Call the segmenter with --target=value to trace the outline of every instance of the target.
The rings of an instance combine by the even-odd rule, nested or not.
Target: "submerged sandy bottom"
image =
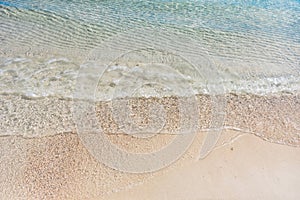
[[[7,114],[1,124],[2,132],[8,126],[13,134],[1,134],[0,141],[0,175],[0,196],[4,199],[171,199],[265,199],[300,199],[300,192],[296,189],[300,182],[300,166],[299,129],[300,109],[299,96],[291,94],[267,96],[228,94],[226,98],[225,110],[226,116],[220,138],[214,150],[204,159],[198,160],[200,147],[208,134],[212,119],[212,102],[209,96],[200,96],[198,100],[200,113],[198,131],[192,145],[178,161],[167,167],[156,172],[136,174],[127,173],[112,169],[99,162],[91,155],[74,130],[70,111],[71,107],[66,100],[53,99],[31,100],[9,95],[3,96],[1,101],[3,112],[17,112]],[[168,134],[160,134],[154,137],[141,139],[121,133],[112,117],[108,102],[98,103],[96,110],[103,129],[110,141],[128,152],[141,152],[145,153],[160,149],[170,142],[176,136]],[[169,106],[166,113],[167,119],[165,131],[172,130],[178,121],[176,113],[176,101],[172,98],[163,100],[171,103],[175,107]],[[13,131],[14,126],[20,125],[14,130],[21,130],[29,124],[41,124],[42,128],[47,126],[51,133],[42,132],[38,135],[31,135]],[[146,117],[138,113],[143,110],[148,101],[158,101],[149,99],[143,99],[136,110],[138,116]],[[48,118],[52,120],[53,124],[44,124]],[[26,117],[26,109],[34,111]],[[42,109],[42,105],[51,105],[46,109]],[[65,133],[54,134],[58,129]],[[23,119],[23,123],[14,122]],[[13,115],[15,120],[8,117]],[[24,103],[30,106],[25,107]]]

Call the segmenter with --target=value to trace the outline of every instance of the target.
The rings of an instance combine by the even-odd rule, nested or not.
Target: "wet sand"
[[[16,96],[7,95],[0,97],[4,116],[0,126],[3,133],[10,129],[10,134],[2,134],[0,138],[1,147],[0,178],[0,195],[4,199],[146,199],[221,199],[278,198],[299,199],[300,194],[295,187],[300,184],[299,133],[300,106],[299,95],[285,94],[268,96],[228,94],[226,98],[226,116],[220,138],[213,152],[202,160],[197,160],[200,149],[212,123],[212,101],[208,95],[198,96],[199,108],[199,130],[192,145],[188,150],[179,160],[168,167],[156,172],[140,174],[125,173],[110,168],[97,161],[88,151],[76,133],[72,122],[70,101],[52,98],[31,100]],[[162,134],[149,138],[142,139],[122,134],[113,119],[109,107],[109,102],[100,102],[97,106],[98,116],[105,134],[112,142],[129,152],[149,152],[159,149],[169,143],[175,136],[171,134]],[[176,98],[167,98],[163,100],[140,99],[140,109],[136,108],[137,115],[149,101],[159,101],[168,108],[166,114],[168,119],[164,131],[170,131],[176,129],[178,121],[176,114]],[[51,133],[29,134],[33,130],[28,124],[39,124],[41,129],[47,127]],[[28,110],[33,111],[31,116],[25,117]],[[45,124],[50,118],[54,124]],[[142,116],[146,119],[140,123],[147,123],[147,116]],[[23,129],[29,132],[19,132]],[[45,105],[49,105],[46,110]]]
[[[197,129],[201,131],[213,128],[218,128],[240,130],[260,137],[271,142],[295,146],[299,146],[300,142],[300,94],[282,93],[277,93],[266,95],[242,94],[231,94],[224,95],[220,98],[213,98],[208,95],[197,95],[198,118]],[[0,96],[1,107],[0,136],[18,135],[24,137],[39,137],[50,136],[63,133],[76,132],[76,126],[73,120],[72,111],[72,99],[65,99],[53,97],[39,98],[30,99],[23,96],[7,94]],[[178,116],[178,103],[176,97],[167,97],[165,98],[143,98],[133,99],[130,103],[134,106],[136,102],[140,106],[132,107],[134,112],[139,112],[144,113],[145,107],[149,104],[155,102],[164,106],[166,113],[166,123],[163,129],[167,134],[174,129],[174,126],[179,123]],[[97,103],[95,107],[103,132],[109,134],[113,133],[122,134],[117,125],[114,119],[111,102],[107,101]],[[146,116],[142,114],[137,115],[142,118]],[[215,105],[220,107],[214,110]],[[213,127],[213,125],[218,125],[217,127]]]

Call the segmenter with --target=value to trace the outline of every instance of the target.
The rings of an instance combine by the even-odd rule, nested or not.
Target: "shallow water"
[[[136,48],[152,48],[174,53],[179,56],[188,57],[188,61],[197,62],[202,79],[180,71],[180,75],[189,82],[196,93],[235,92],[265,93],[283,91],[293,92],[299,90],[300,30],[300,2],[295,0],[283,1],[279,0],[259,1],[180,1],[51,1],[0,1],[0,37],[1,41],[0,56],[0,93],[15,93],[33,97],[47,96],[72,97],[79,67],[87,64],[91,61],[112,66],[104,74],[100,81],[100,99],[110,99],[114,89],[118,86],[118,79],[128,72],[128,68],[113,67],[113,63],[123,54]],[[144,58],[140,57],[134,64],[150,62],[151,51],[143,53]],[[162,72],[157,74],[159,79],[170,74]],[[103,54],[111,54],[109,59],[105,63]],[[156,70],[148,65],[146,74]],[[212,89],[220,85],[224,87],[216,91]],[[114,51],[123,49],[118,56]],[[95,75],[101,71],[95,68]],[[127,65],[125,61],[117,64]],[[134,59],[134,55],[127,59]],[[162,59],[155,62],[164,62]],[[178,81],[179,85],[185,83]],[[197,60],[199,56],[204,57]]]
[[[199,129],[197,122],[199,116],[210,122],[204,129],[213,130],[207,146],[207,152],[214,146],[227,119],[235,119],[226,126],[257,135],[270,141],[295,146],[299,146],[299,117],[296,113],[299,108],[300,74],[300,2],[295,0],[241,1],[237,0],[225,1],[157,1],[43,1],[16,1],[0,1],[0,102],[2,106],[0,129],[1,135],[21,135],[27,137],[43,136],[78,131],[78,123],[88,127],[90,118],[85,115],[90,107],[93,112],[94,107],[79,101],[102,101],[111,100],[117,105],[115,99],[126,97],[156,97],[177,96],[192,97],[187,103],[183,101],[182,113],[185,129],[192,127],[193,133]],[[257,126],[257,117],[262,121],[269,116],[268,112],[255,114],[248,107],[255,103],[246,101],[240,106],[242,95],[233,101],[233,108],[226,104],[230,102],[230,92],[239,95],[248,94],[253,101],[268,99],[257,105],[273,106],[276,117],[281,115],[282,104],[275,95],[292,94],[289,98],[283,97],[283,104],[293,106],[288,113],[284,112],[284,117],[270,118],[269,122],[275,126],[265,123]],[[206,102],[212,114],[203,113],[198,108],[194,98],[195,94],[211,95],[210,102]],[[123,109],[125,104],[120,105],[113,112],[117,118],[123,116],[119,121],[123,127],[126,122],[135,122],[124,118],[129,117]],[[154,108],[152,119],[164,118],[162,107]],[[288,131],[291,136],[281,136]],[[273,132],[279,136],[268,136]],[[231,110],[239,110],[234,115]],[[150,131],[158,127],[150,127]]]

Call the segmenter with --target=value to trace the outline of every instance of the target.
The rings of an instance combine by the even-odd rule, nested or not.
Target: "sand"
[[[1,132],[0,193],[1,199],[155,199],[283,199],[300,199],[300,194],[296,187],[300,184],[299,129],[300,109],[299,96],[287,93],[267,96],[227,94],[226,99],[223,126],[220,132],[220,138],[213,151],[203,159],[199,160],[199,152],[207,136],[212,132],[208,130],[214,119],[221,119],[213,117],[213,104],[208,95],[198,97],[199,111],[199,119],[196,136],[191,146],[180,159],[165,168],[155,172],[135,174],[118,171],[107,166],[100,162],[89,152],[87,147],[80,138],[72,121],[70,101],[54,98],[29,100],[18,96],[10,95],[1,96],[2,112],[3,120],[0,127]],[[153,137],[141,138],[124,134],[118,127],[109,108],[110,102],[99,102],[96,107],[97,115],[106,136],[112,143],[129,152],[138,153],[148,153],[159,149],[170,143],[176,137],[184,137],[179,134],[159,134]],[[135,104],[135,117],[142,119],[138,123],[145,124],[149,123],[149,116],[142,114],[148,102],[160,101],[166,108],[167,119],[163,132],[172,132],[178,128],[178,110],[176,106],[176,97],[162,99],[143,99]],[[39,124],[37,131],[41,134],[32,134],[32,127],[26,128],[30,124]],[[26,109],[36,111],[26,118]],[[43,127],[47,127],[48,132],[40,132]],[[29,108],[21,105],[27,105],[30,100]],[[47,124],[47,120],[51,120],[52,124]],[[10,130],[10,134],[6,134],[5,130]],[[48,105],[47,109],[42,105]],[[26,130],[31,130],[25,134]]]
[[[300,165],[300,161],[299,157],[300,149],[296,148],[273,144],[263,141],[256,137],[249,135],[245,135],[234,142],[216,150],[203,160],[193,162],[181,168],[170,170],[170,172],[161,176],[156,177],[144,184],[127,191],[114,194],[106,198],[109,199],[169,199],[188,199],[192,200],[205,199],[299,199],[300,195],[298,188],[300,181],[300,174],[299,169]]]
[[[298,199],[300,194],[297,189],[300,182],[300,161],[299,157],[300,149],[283,145],[269,143],[253,135],[244,134],[234,141],[218,147],[208,156],[202,160],[196,160],[198,150],[204,136],[199,135],[190,149],[179,161],[169,167],[154,173],[138,174],[131,174],[119,172],[102,165],[92,158],[81,143],[76,134],[67,134],[39,139],[6,138],[1,140],[1,147],[7,149],[1,155],[1,193],[2,199],[141,199],[238,199]],[[232,131],[227,131],[222,138],[239,134]]]

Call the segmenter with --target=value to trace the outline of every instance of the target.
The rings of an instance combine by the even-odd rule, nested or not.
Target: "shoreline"
[[[281,93],[263,96],[247,94],[231,94],[220,97],[219,99],[209,95],[197,95],[196,101],[199,115],[194,117],[198,118],[197,131],[203,131],[217,128],[222,130],[231,129],[239,130],[242,132],[256,135],[266,140],[271,142],[296,146],[300,145],[300,104],[300,94]],[[0,95],[0,101],[2,109],[2,122],[0,122],[0,137],[16,135],[26,138],[49,136],[64,133],[77,133],[76,126],[72,115],[73,103],[71,99],[67,100],[57,98],[27,99],[17,95]],[[160,131],[161,134],[179,134],[171,128],[180,125],[179,119],[181,114],[178,109],[178,97],[166,97],[162,98],[131,98],[127,101],[140,106],[128,108],[133,112],[140,113],[139,117],[144,118],[143,127],[148,119],[146,108],[154,103],[162,105],[165,112],[165,118],[165,123]],[[118,108],[114,108],[116,102],[112,107],[112,101],[95,103],[96,114],[104,134],[126,134],[118,128],[120,120],[116,120],[115,112],[128,111],[128,109],[119,111]],[[214,106],[221,106],[215,109]],[[155,122],[159,125],[159,121]],[[224,114],[217,114],[221,112]]]
[[[205,181],[213,181],[211,185],[207,185],[207,191],[215,191],[215,196],[200,192],[194,195],[205,198],[219,198],[222,191],[212,187],[213,183],[223,187],[224,181],[221,175],[217,178],[213,173],[211,167],[208,163],[222,161],[233,158],[232,156],[228,157],[228,152],[237,150],[236,159],[244,159],[249,156],[255,164],[258,155],[260,156],[257,166],[264,166],[264,162],[268,162],[268,168],[280,177],[283,172],[276,171],[276,165],[281,163],[277,159],[282,159],[292,167],[292,173],[300,173],[295,171],[300,165],[298,157],[300,144],[300,135],[297,125],[300,120],[300,99],[298,94],[280,94],[267,96],[227,94],[224,108],[226,117],[223,124],[219,139],[208,155],[199,161],[199,151],[203,146],[206,137],[210,134],[210,126],[215,124],[212,119],[220,119],[213,117],[213,105],[218,102],[212,103],[212,96],[206,95],[197,95],[197,103],[199,111],[197,132],[192,144],[178,160],[165,168],[155,172],[136,174],[122,172],[108,167],[96,160],[83,143],[76,129],[72,116],[72,101],[66,101],[62,99],[48,98],[31,100],[13,95],[0,95],[2,107],[1,115],[5,117],[0,126],[1,134],[9,130],[15,135],[0,135],[1,159],[0,194],[7,199],[104,199],[115,199],[126,197],[133,199],[140,197],[139,188],[147,193],[161,191],[150,184],[165,184],[165,177],[170,176],[172,181],[168,184],[178,184],[180,189],[180,182],[177,178],[181,173],[186,174],[185,179],[189,177],[193,180],[193,174],[209,173],[199,179],[199,184],[205,188]],[[158,150],[171,143],[175,137],[183,137],[183,134],[160,134],[143,138],[136,135],[124,134],[118,127],[110,108],[111,102],[98,102],[95,107],[103,132],[111,143],[130,153],[150,153]],[[133,98],[128,100],[132,103],[133,113],[142,125],[149,123],[149,117],[145,112],[151,103],[158,103],[165,108],[166,119],[163,129],[167,132],[178,128],[179,120],[177,99],[173,96],[162,98]],[[241,165],[242,169],[237,176],[239,181],[249,181],[253,188],[261,176],[270,173],[267,169],[259,170],[254,179],[245,178],[244,174],[252,169],[242,163],[236,163],[232,166],[228,160],[225,164],[229,166],[222,173],[228,176],[231,181],[236,180],[230,171]],[[244,197],[228,193],[224,193],[230,198]],[[286,176],[283,183],[293,180],[290,176]],[[158,193],[148,199],[162,198]],[[275,197],[270,193],[264,193],[265,197]],[[173,196],[176,192],[172,193],[167,187],[168,195]],[[230,189],[240,188],[235,184]],[[293,195],[297,196],[296,190],[292,190]],[[271,156],[272,152],[277,152],[275,157]],[[260,148],[264,154],[258,153]],[[273,185],[278,182],[271,181]],[[37,136],[34,131],[39,131]],[[196,191],[192,187],[191,192]],[[249,194],[245,192],[239,195]],[[283,187],[282,191],[288,189]],[[243,145],[239,145],[242,140]],[[191,167],[192,172],[188,172]],[[267,185],[268,180],[264,180]],[[271,167],[274,162],[274,168]]]

